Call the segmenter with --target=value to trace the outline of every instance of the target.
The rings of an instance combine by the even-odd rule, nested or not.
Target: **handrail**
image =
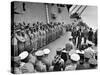
[[[82,5],[76,10],[76,14],[82,6]]]
[[[79,16],[83,13],[87,6],[87,4],[79,14]]]
[[[72,13],[73,11],[78,5],[77,5],[69,12]]]

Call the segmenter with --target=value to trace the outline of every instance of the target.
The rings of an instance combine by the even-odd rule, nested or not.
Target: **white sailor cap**
[[[45,49],[43,50],[44,54],[49,54],[50,53],[50,49]]]
[[[89,61],[90,64],[96,65],[97,64],[97,60],[93,58],[90,58]]]
[[[27,51],[23,51],[23,52],[19,54],[20,59],[22,60],[28,57],[29,53]]]
[[[36,54],[34,55],[39,56],[43,56],[44,54],[45,53],[41,50],[38,51],[34,53]]]
[[[74,61],[79,61],[80,60],[80,56],[77,54],[75,53],[71,55],[71,59]]]

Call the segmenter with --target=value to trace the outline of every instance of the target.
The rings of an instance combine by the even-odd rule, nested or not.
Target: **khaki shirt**
[[[12,45],[17,45],[17,41],[18,41],[15,36],[12,40]]]
[[[16,38],[21,42],[25,42],[26,41],[24,37],[20,36],[15,33]]]
[[[65,71],[76,70],[77,64],[73,64],[69,65],[65,67]]]
[[[32,63],[26,63],[21,67],[22,73],[33,73],[34,71],[34,67]]]

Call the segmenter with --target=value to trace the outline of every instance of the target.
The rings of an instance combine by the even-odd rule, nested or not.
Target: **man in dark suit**
[[[77,47],[78,49],[81,45],[81,41],[82,41],[83,34],[80,28],[77,32],[78,41],[77,43]]]
[[[73,42],[75,46],[76,44],[77,32],[76,28],[73,28],[72,34],[71,34],[73,37]]]
[[[88,38],[89,41],[93,41],[93,31],[91,27],[90,30],[88,34],[89,37]]]

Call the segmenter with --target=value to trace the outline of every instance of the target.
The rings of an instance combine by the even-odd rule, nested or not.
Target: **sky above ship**
[[[81,15],[83,21],[87,24],[89,24],[87,25],[93,28],[93,29],[97,29],[98,27],[98,11],[97,6],[87,6],[86,8]],[[79,4],[71,13],[74,13],[80,6]],[[79,14],[85,6],[82,6],[78,12]],[[76,5],[73,5],[70,10],[71,11]]]

